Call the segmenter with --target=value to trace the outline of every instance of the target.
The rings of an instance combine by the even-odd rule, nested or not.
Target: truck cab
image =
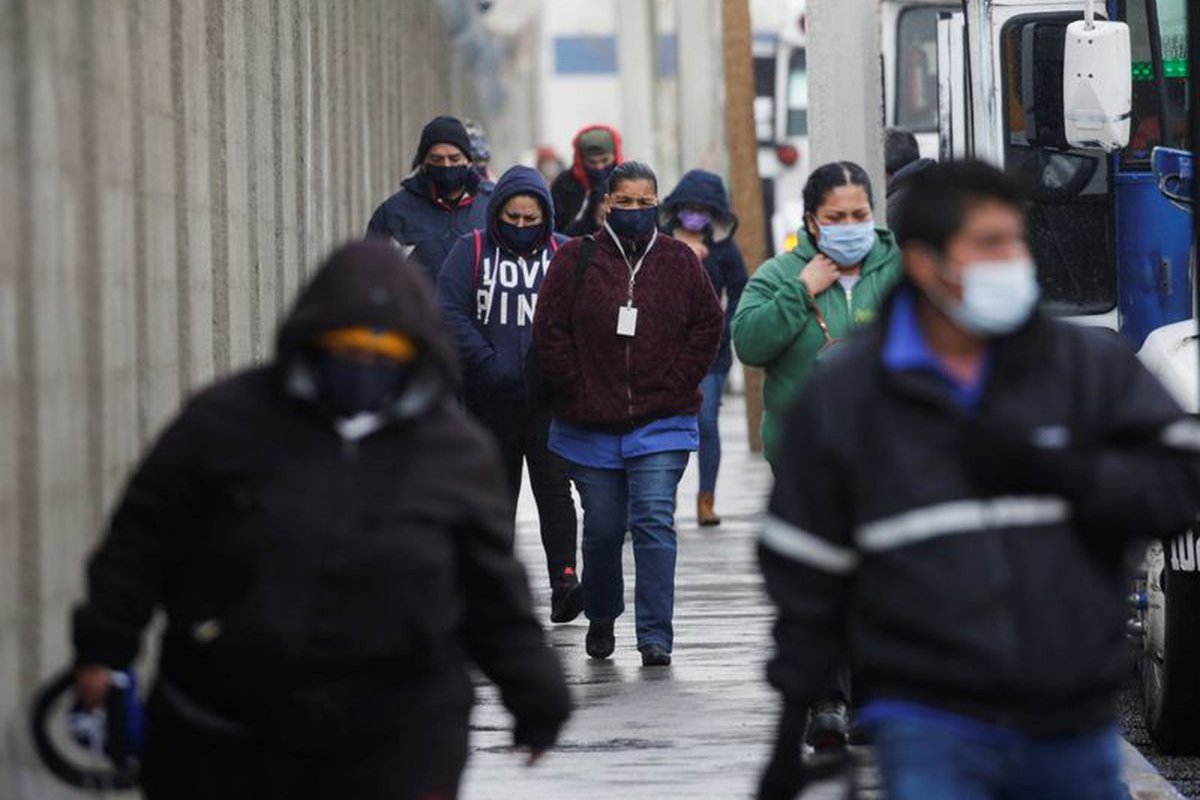
[[[943,157],[977,157],[999,165],[1023,184],[1030,198],[1028,233],[1041,284],[1043,308],[1058,316],[1110,329],[1135,349],[1190,413],[1199,413],[1195,305],[1195,249],[1190,208],[1194,171],[1188,150],[1188,81],[1186,0],[969,0],[937,11],[938,153]],[[1200,748],[1200,552],[1195,531],[1151,547],[1137,582],[1130,625],[1142,687],[1147,727],[1161,750],[1179,752]],[[1066,66],[1071,50],[1068,27],[1082,18],[1089,7],[1093,15],[1127,25],[1123,49],[1112,51],[1107,65],[1128,70],[1124,77],[1128,114],[1119,118],[1122,136],[1091,142],[1067,135],[1080,116],[1066,87],[1093,76],[1085,69],[1073,76]]]

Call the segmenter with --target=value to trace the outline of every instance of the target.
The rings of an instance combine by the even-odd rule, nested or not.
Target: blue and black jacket
[[[494,186],[489,182],[483,182],[476,176],[471,176],[464,195],[455,202],[439,198],[431,183],[419,169],[402,182],[401,189],[381,204],[374,213],[367,228],[367,236],[391,237],[411,257],[418,261],[426,275],[434,282],[445,258],[459,237],[485,225],[486,207]]]
[[[710,372],[725,374],[732,368],[731,323],[749,276],[743,257],[733,238],[739,222],[731,210],[723,183],[716,174],[695,168],[684,175],[675,189],[660,205],[659,226],[665,233],[672,234],[679,225],[678,212],[683,206],[703,206],[712,213],[712,222],[704,236],[710,253],[703,263],[719,299],[724,292],[726,305],[726,322],[719,352]]]
[[[554,233],[554,206],[545,180],[537,170],[517,165],[505,172],[496,185],[487,208],[486,225],[461,237],[447,256],[438,279],[438,294],[444,317],[457,346],[463,366],[466,399],[469,405],[497,402],[525,402],[525,365],[533,334],[533,317],[540,288],[555,251],[567,238]],[[498,217],[505,204],[516,195],[533,195],[543,208],[543,232],[529,252],[516,252],[498,235]]]

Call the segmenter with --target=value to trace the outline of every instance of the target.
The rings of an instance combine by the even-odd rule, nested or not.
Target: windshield
[[[897,47],[895,125],[917,132],[930,132],[938,130],[937,30],[938,16],[945,8],[910,8],[900,14],[897,29]]]
[[[1187,150],[1188,90],[1189,69],[1187,47],[1187,25],[1185,0],[1125,0],[1122,9],[1123,17],[1130,27],[1133,68],[1133,89],[1130,145],[1122,151],[1122,168],[1148,171],[1152,149],[1159,144]],[[1161,43],[1162,69],[1156,69],[1154,38],[1156,32]],[[1150,12],[1157,7],[1157,16]]]
[[[806,66],[806,50],[797,48],[790,55],[788,68],[786,136],[791,137],[806,136],[808,132],[808,86]]]

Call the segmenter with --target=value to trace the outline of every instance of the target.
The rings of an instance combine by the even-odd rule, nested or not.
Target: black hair
[[[1026,197],[1019,184],[996,167],[978,160],[962,160],[935,164],[913,176],[898,212],[895,228],[897,239],[905,245],[922,244],[940,254],[944,253],[947,242],[961,230],[972,207],[984,202],[997,202],[1024,213]]]
[[[920,158],[919,146],[913,133],[906,128],[890,127],[885,130],[884,137],[885,170],[890,175],[894,175],[906,166]]]
[[[624,182],[640,180],[647,180],[651,182],[657,194],[658,188],[658,183],[656,175],[651,167],[643,162],[629,160],[617,165],[609,177],[606,189],[609,193],[613,192],[618,185]]]
[[[870,178],[862,167],[850,161],[840,161],[826,164],[816,169],[810,174],[804,187],[802,197],[806,214],[814,215],[831,191],[841,186],[856,185],[864,188],[869,204],[873,209],[873,197]]]

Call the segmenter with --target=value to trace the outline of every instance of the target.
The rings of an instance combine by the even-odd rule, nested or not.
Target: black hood
[[[419,345],[421,370],[429,377],[435,376],[443,390],[456,389],[459,380],[457,358],[444,329],[428,280],[393,245],[379,241],[367,240],[344,245],[332,254],[303,291],[279,331],[277,339],[277,362],[285,366],[292,365],[297,355],[323,333],[342,328],[359,326],[401,332],[415,339]]]
[[[523,165],[516,165],[507,170],[496,185],[490,198],[487,213],[489,242],[494,246],[498,245],[507,248],[508,244],[499,240],[497,223],[503,207],[512,197],[523,194],[535,197],[541,205],[544,217],[543,234],[531,249],[535,252],[546,246],[555,228],[554,206],[550,191],[541,173],[534,169]]]
[[[680,207],[687,205],[703,206],[709,209],[712,214],[712,236],[714,241],[722,241],[732,236],[737,228],[738,220],[730,208],[727,195],[722,180],[714,173],[695,168],[684,175],[673,192],[661,203],[658,218],[660,228],[669,231],[674,229]]]
[[[888,183],[886,193],[889,197],[907,188],[915,176],[936,165],[937,161],[927,158],[919,158],[903,167],[894,174]]]

